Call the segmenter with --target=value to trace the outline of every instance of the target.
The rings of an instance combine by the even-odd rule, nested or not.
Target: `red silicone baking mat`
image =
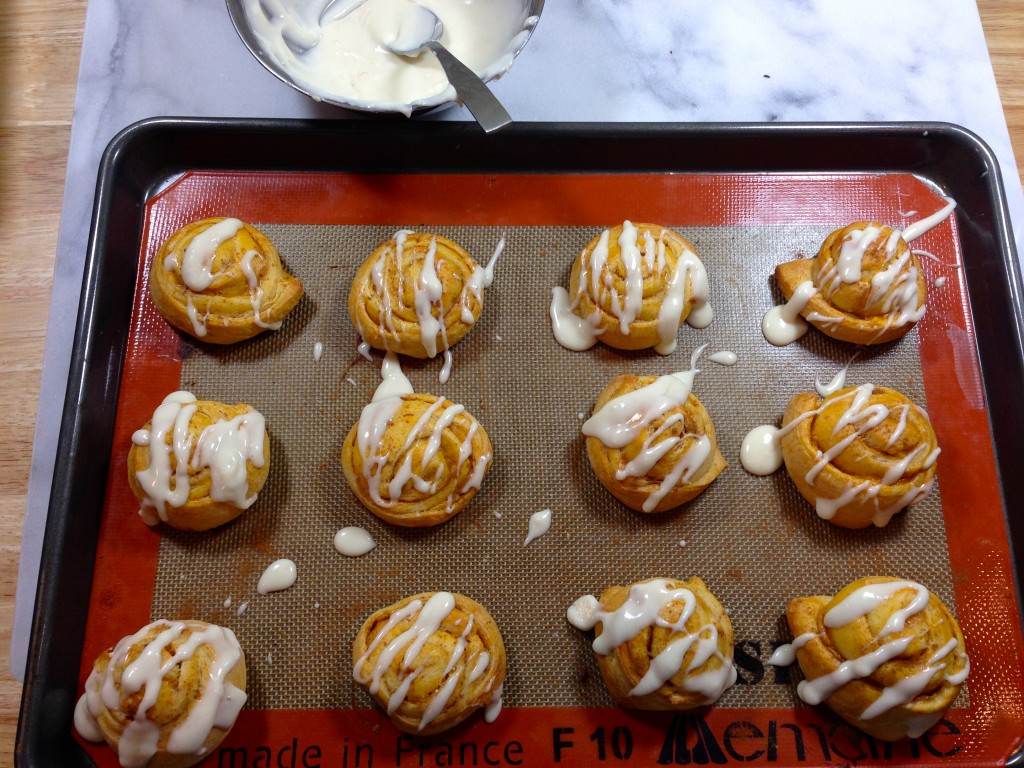
[[[820,242],[809,235],[868,218],[898,225],[941,208],[942,201],[924,182],[906,174],[399,174],[395,175],[193,172],[183,176],[146,204],[138,284],[123,372],[80,676],[84,680],[97,653],[154,618],[154,605],[235,627],[243,646],[259,645],[258,673],[250,678],[250,702],[275,701],[275,686],[303,681],[302,708],[248,708],[209,764],[316,766],[691,764],[946,763],[991,764],[1015,752],[1024,723],[1020,665],[1022,646],[1013,575],[963,274],[955,216],[913,243],[940,259],[923,259],[928,279],[947,278],[930,296],[928,313],[912,334],[896,345],[920,367],[904,373],[908,385],[921,387],[942,448],[938,468],[941,495],[932,500],[940,551],[901,561],[900,541],[914,538],[913,509],[887,529],[839,534],[821,520],[792,517],[785,499],[737,511],[711,493],[732,483],[766,499],[785,497],[788,478],[751,478],[741,470],[735,450],[742,433],[720,438],[730,467],[714,487],[682,512],[655,519],[635,515],[592,488],[577,442],[555,443],[536,460],[565,464],[564,486],[597,508],[589,518],[537,496],[533,509],[501,507],[536,481],[529,473],[505,471],[463,514],[436,531],[412,535],[372,529],[399,566],[387,568],[367,560],[342,564],[326,537],[320,558],[348,601],[313,600],[326,591],[287,593],[258,620],[224,604],[250,593],[264,563],[297,552],[284,527],[261,528],[257,519],[272,503],[287,505],[288,490],[273,469],[261,502],[225,532],[189,537],[142,525],[125,476],[129,439],[167,392],[200,383],[190,371],[231,366],[230,353],[191,343],[169,328],[152,306],[145,288],[149,263],[163,239],[186,222],[212,215],[234,215],[274,233],[286,264],[303,277],[278,239],[320,243],[327,272],[288,326],[249,345],[244,364],[286,365],[300,344],[304,360],[312,354],[296,334],[319,327],[335,341],[326,350],[346,362],[329,378],[296,374],[295,398],[312,404],[305,430],[335,430],[338,443],[375,386],[373,365],[358,358],[344,307],[352,273],[368,252],[346,246],[358,235],[374,239],[406,225],[456,232],[485,243],[511,233],[485,304],[484,319],[457,360],[451,388],[497,422],[503,412],[470,385],[505,377],[521,387],[539,386],[537,401],[553,400],[548,369],[564,371],[597,359],[603,370],[679,371],[699,342],[722,345],[715,326],[744,331],[739,366],[761,354],[777,361],[749,373],[768,383],[749,398],[765,411],[723,418],[752,427],[782,413],[780,403],[842,366],[853,355],[815,341],[778,351],[760,338],[759,317],[779,299],[769,272],[724,266],[724,258],[755,263],[767,252],[812,256]],[[888,745],[862,735],[823,709],[798,705],[789,675],[763,664],[773,646],[788,639],[781,617],[791,593],[785,545],[766,551],[752,545],[762,533],[752,522],[712,553],[700,543],[719,517],[746,515],[788,536],[809,538],[845,581],[822,583],[814,593],[828,594],[877,566],[916,578],[915,567],[942,572],[936,591],[951,603],[967,639],[972,668],[965,693],[941,723],[919,740]],[[742,690],[730,698],[753,702],[761,685],[784,705],[731,705],[729,693],[714,707],[678,714],[635,713],[609,706],[596,679],[588,638],[565,625],[560,569],[593,566],[578,554],[597,540],[607,553],[586,590],[598,594],[610,583],[627,583],[640,559],[682,578],[718,569],[717,595],[777,617],[774,634],[737,635]],[[452,577],[487,586],[487,604],[500,623],[536,625],[538,642],[510,647],[507,706],[493,725],[476,718],[454,731],[427,740],[401,735],[351,682],[350,635],[340,631],[389,601],[426,589],[450,589],[416,561],[461,548],[489,552]],[[717,317],[708,330],[681,329],[680,348],[671,360],[649,353],[567,352],[548,333],[521,334],[516,321],[544,327],[550,286],[565,285],[570,261],[592,234],[627,219],[662,223],[694,239],[712,280]],[[300,623],[322,636],[282,678],[267,654],[259,624],[285,628]],[[200,574],[181,573],[177,598],[167,565],[211,557],[210,540],[220,537],[219,548],[244,564],[224,586],[196,590]],[[354,524],[374,524],[338,480],[341,468],[326,455],[317,476],[326,476],[330,502]],[[498,544],[525,534],[523,515],[550,504],[556,511],[554,530],[529,551]],[[524,585],[558,597],[539,616],[508,608]],[[577,411],[590,407],[601,385],[565,397],[566,434],[578,433]],[[851,364],[851,384],[896,354],[883,350]],[[413,383],[438,390],[436,365],[410,364]],[[562,661],[546,656],[545,632],[576,650]],[[85,746],[98,765],[117,765],[106,747]],[[352,597],[349,585],[377,577],[377,587]],[[696,384],[697,394],[714,402],[714,378]],[[652,554],[637,543],[653,533],[664,549]],[[260,397],[256,375],[240,385],[253,400]],[[765,559],[775,578],[752,583],[748,574],[764,570]],[[536,672],[560,663],[558,676],[538,682]],[[529,431],[529,408],[520,403],[521,430]],[[545,705],[544,688],[560,706]]]

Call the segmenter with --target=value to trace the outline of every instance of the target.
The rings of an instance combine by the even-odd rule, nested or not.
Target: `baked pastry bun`
[[[432,358],[454,345],[470,331],[482,312],[483,290],[491,284],[490,271],[479,265],[460,245],[440,235],[402,230],[376,250],[358,269],[350,291],[348,305],[352,321],[363,340],[373,348],[392,351],[417,358]]]
[[[167,396],[148,422],[134,433],[128,456],[128,476],[131,487],[140,504],[140,515],[148,525],[163,522],[175,528],[187,530],[207,530],[232,520],[254,503],[268,476],[270,455],[270,444],[263,415],[247,404],[229,405],[213,401],[199,400],[190,392],[178,391]]]
[[[599,481],[615,497],[634,510],[651,513],[672,509],[694,498],[706,489],[727,465],[718,447],[713,423],[702,403],[691,393],[693,372],[683,372],[659,377],[651,376],[621,375],[612,380],[598,398],[593,416],[583,424],[588,458]]]
[[[650,348],[667,355],[675,350],[678,327],[685,321],[696,327],[706,327],[712,319],[706,270],[690,243],[672,230],[655,224],[627,222],[603,231],[591,240],[573,263],[568,293],[558,287],[554,291],[551,313],[556,338],[563,346],[578,350],[586,349],[599,340],[613,348],[630,350]]]
[[[844,528],[860,528],[886,525],[894,514],[926,496],[934,485],[939,447],[926,412],[896,390],[866,384],[839,390],[824,399],[813,393],[797,394],[784,411],[780,442],[786,468],[799,491],[822,518]]]
[[[173,234],[160,248],[151,267],[149,279],[150,294],[156,307],[172,326],[203,341],[215,344],[229,344],[250,338],[266,330],[279,328],[283,319],[295,306],[303,295],[303,287],[300,281],[285,271],[277,249],[265,235],[253,226],[233,218],[208,218],[190,223]]]
[[[423,527],[443,523],[465,508],[479,489],[493,458],[493,449],[484,428],[463,406],[434,395],[405,393],[374,400],[363,409],[359,421],[351,429],[342,447],[341,462],[347,482],[361,503],[376,516],[393,524],[408,527]]]
[[[919,262],[899,230],[880,223],[861,221],[833,231],[824,241],[815,259],[802,259],[777,265],[775,272],[780,289],[787,300],[798,302],[795,307],[805,319],[826,335],[842,341],[866,345],[890,342],[907,333],[925,313],[927,294],[926,280]]]
[[[197,620],[177,621],[158,620],[122,640],[97,657],[75,711],[75,729],[88,741],[106,741],[118,754],[121,765],[131,768],[187,768],[208,756],[228,734],[246,700],[246,667],[243,653],[232,630]]]
[[[941,719],[956,698],[970,668],[962,633],[948,608],[922,584],[885,577],[868,577],[852,582],[833,597],[819,596],[791,599],[786,610],[787,621],[795,638],[793,647],[805,680],[798,685],[798,696],[810,705],[824,703],[850,724],[876,738],[889,741],[920,736]]]
[[[408,733],[428,735],[444,731],[467,719],[477,710],[484,709],[486,722],[492,722],[500,713],[502,688],[506,672],[506,653],[499,629],[486,609],[474,600],[459,594],[436,592],[408,597],[371,615],[359,631],[353,644],[354,678],[388,714],[397,728]]]
[[[726,611],[700,578],[694,577],[685,581],[663,578],[650,579],[627,586],[612,586],[606,589],[599,600],[590,595],[582,596],[567,612],[567,621],[580,630],[597,629],[593,646],[604,683],[615,700],[624,708],[650,710],[671,710],[690,709],[713,703],[735,682],[737,674],[733,662],[733,629]]]

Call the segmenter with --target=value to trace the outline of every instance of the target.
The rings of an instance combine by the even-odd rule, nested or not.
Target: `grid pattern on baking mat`
[[[187,346],[180,384],[204,399],[251,403],[267,417],[272,456],[269,480],[257,503],[232,524],[203,534],[163,530],[151,615],[204,617],[233,627],[247,652],[251,709],[306,709],[372,706],[369,697],[351,682],[351,642],[363,620],[377,608],[418,592],[444,589],[465,593],[487,606],[503,632],[510,660],[504,700],[511,707],[589,707],[614,705],[603,688],[588,638],[565,623],[565,610],[579,595],[653,576],[702,577],[730,613],[738,644],[758,663],[740,669],[740,683],[725,693],[719,706],[763,708],[795,706],[795,679],[763,667],[775,643],[789,638],[782,613],[790,596],[832,593],[859,576],[885,574],[924,582],[955,611],[940,492],[936,491],[883,529],[845,531],[818,519],[783,471],[764,479],[747,474],[738,464],[740,442],[753,425],[777,422],[789,399],[850,364],[847,382],[886,384],[925,404],[917,331],[894,344],[859,351],[813,331],[787,348],[772,348],[759,334],[761,315],[780,298],[771,276],[775,264],[815,250],[831,225],[676,226],[696,247],[709,272],[715,321],[704,331],[683,326],[673,355],[615,351],[601,345],[583,353],[569,352],[553,341],[547,309],[552,285],[566,285],[571,261],[596,230],[569,226],[430,226],[463,245],[479,262],[488,260],[502,235],[507,241],[477,327],[454,347],[455,365],[449,383],[438,384],[441,361],[402,360],[416,391],[440,394],[465,406],[484,425],[495,447],[495,462],[469,508],[443,526],[419,531],[388,526],[363,509],[345,484],[339,461],[342,442],[379,382],[379,352],[372,364],[356,353],[357,335],[348,317],[347,296],[357,266],[399,227],[420,228],[417,222],[396,221],[393,226],[259,224],[306,287],[306,295],[280,331],[229,347]],[[631,512],[602,489],[588,466],[579,427],[608,380],[621,373],[661,374],[689,368],[691,352],[706,342],[709,352],[731,349],[740,361],[730,368],[702,359],[693,391],[708,408],[729,467],[703,495],[676,511],[650,516]],[[254,589],[262,569],[281,556],[298,563],[298,583],[287,591],[259,597]],[[335,532],[348,524],[369,529],[379,546],[363,558],[344,558],[331,546]],[[530,514],[545,507],[553,509],[553,529],[527,547],[523,546]],[[324,346],[320,362],[312,354],[317,341]]]

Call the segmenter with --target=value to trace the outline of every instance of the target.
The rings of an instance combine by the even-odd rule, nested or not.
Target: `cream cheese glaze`
[[[291,559],[283,558],[277,560],[265,569],[258,581],[257,592],[261,595],[266,595],[272,592],[281,591],[289,588],[295,584],[297,577],[297,566]]]
[[[370,0],[341,2],[328,6],[327,0],[244,0],[245,16],[268,56],[314,98],[408,114],[417,106],[431,106],[455,99],[455,92],[433,53],[407,58],[394,53],[388,47],[398,42],[403,29],[414,18],[416,7],[410,0]],[[420,4],[436,13],[445,27],[440,42],[479,76],[488,79],[506,71],[538,18],[529,16],[525,0],[420,0]]]
[[[925,304],[919,304],[917,267],[909,263],[913,252],[908,249],[899,255],[898,245],[901,240],[906,243],[916,239],[949,217],[957,205],[952,199],[944,198],[947,204],[936,212],[900,230],[894,228],[884,244],[887,258],[884,268],[873,275],[867,305],[878,309],[887,316],[886,324],[878,334],[880,336],[893,327],[901,327],[918,322],[925,312]],[[807,321],[799,315],[818,292],[828,297],[834,295],[842,286],[858,282],[862,275],[862,264],[866,251],[876,244],[884,231],[877,226],[867,226],[849,233],[842,244],[838,258],[829,269],[814,273],[814,279],[801,283],[786,304],[772,307],[762,319],[762,331],[765,339],[776,346],[788,345],[804,335],[808,327]],[[840,323],[841,319],[818,317],[824,321]]]
[[[684,405],[690,397],[697,369],[696,362],[708,345],[704,344],[692,353],[690,370],[660,376],[652,383],[614,398],[583,423],[581,430],[585,436],[596,438],[609,448],[625,448],[663,415]],[[682,454],[672,469],[668,472],[657,490],[644,501],[643,510],[650,513],[679,482],[684,482],[703,465],[714,450],[714,446],[707,434],[674,436],[664,434],[672,424],[683,421],[682,414],[674,414],[646,438],[637,456],[615,472],[616,480],[622,480],[631,477],[643,477],[679,442],[689,436],[696,438],[692,446]]]
[[[381,470],[390,459],[389,455],[382,452],[384,434],[402,403],[403,395],[413,395],[413,387],[403,372],[396,352],[387,351],[381,369],[382,381],[370,402],[361,413],[357,428],[357,447],[363,458],[362,470],[371,498],[382,507],[392,507],[401,496],[402,488],[410,481],[422,492],[436,488],[437,478],[421,476],[413,467],[413,453],[407,449],[425,432],[433,416],[448,401],[439,397],[423,414],[409,432],[402,450],[406,457],[387,485],[389,498],[385,499],[381,494]],[[460,404],[449,404],[439,415],[430,432],[423,454],[417,458],[421,467],[426,467],[441,446],[442,434],[459,416],[470,421],[470,427],[460,445],[454,474],[458,475],[459,470],[472,455],[472,441],[481,425]],[[453,488],[452,495],[480,488],[484,474],[492,458],[491,453],[478,457],[473,472],[463,485]]]
[[[366,686],[371,694],[377,694],[383,678],[396,658],[402,653],[403,682],[390,695],[385,710],[392,715],[404,702],[410,685],[419,673],[419,669],[411,667],[427,642],[456,607],[455,597],[450,592],[436,592],[425,601],[415,599],[392,614],[387,622],[373,638],[364,653],[354,664],[353,676],[357,683]],[[477,657],[468,659],[466,664],[458,665],[468,646],[466,640],[473,628],[474,618],[470,614],[462,634],[452,648],[446,666],[446,671],[457,670],[434,695],[417,725],[420,732],[440,715],[468,669],[468,682],[475,682],[487,669],[491,656],[485,651],[480,651]],[[408,618],[412,618],[411,626],[388,643],[377,657],[367,675],[361,671],[373,653],[394,628]],[[500,684],[492,693],[485,715],[486,722],[492,722],[500,711],[502,690]]]
[[[366,554],[376,547],[377,543],[369,532],[359,526],[348,526],[339,530],[334,537],[334,547],[339,553],[348,557],[357,557]]]
[[[246,693],[224,679],[242,657],[242,651],[231,629],[207,624],[202,630],[187,622],[158,620],[121,640],[110,653],[110,660],[103,672],[93,669],[86,682],[85,692],[75,709],[75,727],[83,738],[93,741],[102,740],[102,734],[96,720],[105,710],[120,711],[122,698],[140,694],[135,716],[121,732],[117,748],[120,764],[125,768],[143,768],[157,752],[161,725],[146,718],[147,714],[156,703],[166,676],[192,657],[200,646],[207,645],[213,649],[213,658],[200,695],[187,714],[172,729],[166,744],[166,752],[175,755],[198,755],[213,728],[230,729],[247,698]],[[129,664],[128,653],[154,628],[160,631]],[[192,630],[189,636],[165,661],[163,651],[187,629]],[[122,669],[118,679],[114,677],[116,669]]]
[[[450,348],[445,317],[443,286],[438,271],[441,261],[437,258],[437,238],[431,236],[420,271],[413,286],[413,310],[416,315],[420,341],[428,358],[443,354],[443,365],[439,375],[440,384],[447,383],[453,367],[453,355]],[[384,332],[399,337],[394,317],[396,310],[400,312],[403,308],[406,243],[413,233],[409,230],[399,230],[394,233],[395,248],[382,248],[369,273],[372,284],[381,301],[381,315],[379,321]],[[467,325],[473,325],[477,320],[471,305],[481,306],[483,290],[493,285],[495,264],[505,248],[505,238],[501,236],[488,263],[484,266],[474,263],[473,269],[463,283],[458,302],[460,320]],[[394,262],[393,267],[400,283],[394,297],[384,284],[389,259]],[[363,327],[357,318],[356,323],[361,339],[358,352],[372,362]],[[393,300],[400,302],[398,308],[392,304]]]
[[[626,601],[616,611],[606,611],[594,595],[583,595],[567,610],[566,617],[571,625],[583,631],[594,629],[600,622],[602,630],[592,643],[593,650],[600,655],[607,655],[649,627],[665,627],[682,635],[669,643],[651,660],[649,669],[630,692],[629,696],[644,696],[656,690],[678,674],[688,651],[697,646],[691,669],[698,667],[707,659],[715,657],[722,663],[715,669],[684,678],[683,689],[703,695],[707,704],[717,700],[725,690],[735,682],[737,673],[731,659],[726,659],[718,649],[718,629],[709,622],[691,634],[685,626],[696,610],[697,600],[693,592],[683,587],[673,588],[667,579],[652,579],[631,586]],[[684,608],[676,622],[668,622],[660,614],[673,602],[681,602]]]
[[[886,637],[903,632],[907,619],[925,610],[931,598],[929,590],[921,584],[909,580],[869,584],[854,591],[824,615],[822,622],[825,628],[840,628],[866,616],[889,600],[900,591],[911,590],[916,594],[906,606],[894,611],[874,637],[877,648],[863,656],[843,661],[833,671],[811,680],[803,680],[798,684],[797,693],[804,702],[813,705],[821,704],[846,683],[873,675],[884,664],[902,655],[916,639],[914,635],[898,637],[882,642]],[[956,638],[952,638],[930,657],[922,670],[883,688],[881,693],[859,716],[861,720],[870,720],[898,706],[909,703],[924,690],[935,675],[946,666],[947,660],[956,650],[958,645]],[[819,637],[816,633],[808,632],[781,646],[773,654],[767,663],[776,666],[784,666],[794,663],[798,649]],[[941,718],[942,711],[932,716],[927,716],[914,723],[908,735],[912,738],[920,736]],[[944,675],[945,680],[954,685],[962,685],[970,671],[970,659],[963,653],[963,666],[958,672]]]
[[[524,547],[531,543],[531,542],[547,533],[550,528],[552,521],[552,509],[546,508],[533,513],[530,518],[528,525],[528,533],[523,544]]]
[[[890,408],[880,403],[868,404],[875,385],[868,383],[854,388],[838,399],[850,401],[835,427],[836,434],[846,426],[854,427],[849,435],[824,452],[819,452],[818,461],[805,475],[806,483],[813,483],[816,476],[855,440],[893,415],[897,416],[897,424],[889,438],[886,448],[892,446],[904,432],[910,407],[924,413],[918,406],[911,404],[899,404]],[[744,438],[741,450],[741,464],[749,473],[757,475],[771,475],[783,465],[781,438],[802,422],[819,414],[837,401],[824,399],[819,407],[803,413],[781,429],[770,425],[761,425],[751,430]],[[833,518],[838,510],[861,495],[865,500],[877,499],[884,487],[899,482],[910,465],[928,447],[922,443],[893,465],[877,483],[868,480],[855,484],[849,482],[844,492],[835,498],[819,497],[814,505],[818,516],[827,520]],[[884,527],[896,513],[927,495],[935,484],[933,479],[919,486],[915,486],[894,504],[877,508],[873,520],[875,526]],[[924,469],[934,466],[940,452],[938,447],[924,457]]]
[[[575,314],[585,292],[601,305],[607,299],[611,314],[616,318],[621,333],[627,336],[643,305],[644,281],[653,276],[665,281],[665,287],[656,322],[658,341],[654,348],[659,354],[668,355],[676,349],[676,338],[685,304],[687,281],[692,287],[692,307],[685,321],[694,328],[704,328],[711,324],[713,313],[709,300],[709,284],[706,269],[696,253],[684,247],[671,270],[666,256],[665,229],[657,239],[646,229],[642,241],[635,225],[626,219],[617,241],[624,272],[625,294],[621,296],[609,284],[607,269],[611,231],[604,229],[582,266],[576,295],[570,297],[568,291],[560,287],[553,288],[549,309],[554,335],[559,344],[574,351],[582,351],[594,345],[602,332],[600,309],[586,318]]]
[[[149,428],[138,429],[131,438],[135,446],[148,447],[149,459],[147,468],[136,472],[136,477],[145,494],[139,514],[148,525],[167,519],[166,506],[181,507],[188,501],[190,489],[189,469],[208,468],[210,473],[210,498],[215,501],[224,501],[245,510],[255,502],[256,496],[248,496],[247,461],[260,468],[264,465],[265,419],[254,408],[230,420],[218,420],[202,431],[194,443],[189,430],[190,421],[197,408],[195,395],[186,391],[178,391],[168,395],[154,413]],[[175,467],[171,468],[171,455],[175,457]]]

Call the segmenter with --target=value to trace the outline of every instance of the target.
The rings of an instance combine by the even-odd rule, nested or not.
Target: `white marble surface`
[[[825,121],[934,120],[960,123],[980,135],[993,149],[1001,163],[1018,244],[1024,220],[1024,199],[978,13],[974,0],[678,0],[549,0],[532,40],[509,74],[493,85],[495,92],[516,121]],[[36,578],[90,220],[96,172],[101,151],[116,132],[133,122],[150,116],[269,117],[345,117],[345,111],[314,103],[269,75],[242,46],[220,0],[92,0],[88,9],[54,278],[40,402],[26,516],[11,655],[13,674],[23,677]],[[423,118],[433,120],[470,119],[465,109],[452,109]]]

